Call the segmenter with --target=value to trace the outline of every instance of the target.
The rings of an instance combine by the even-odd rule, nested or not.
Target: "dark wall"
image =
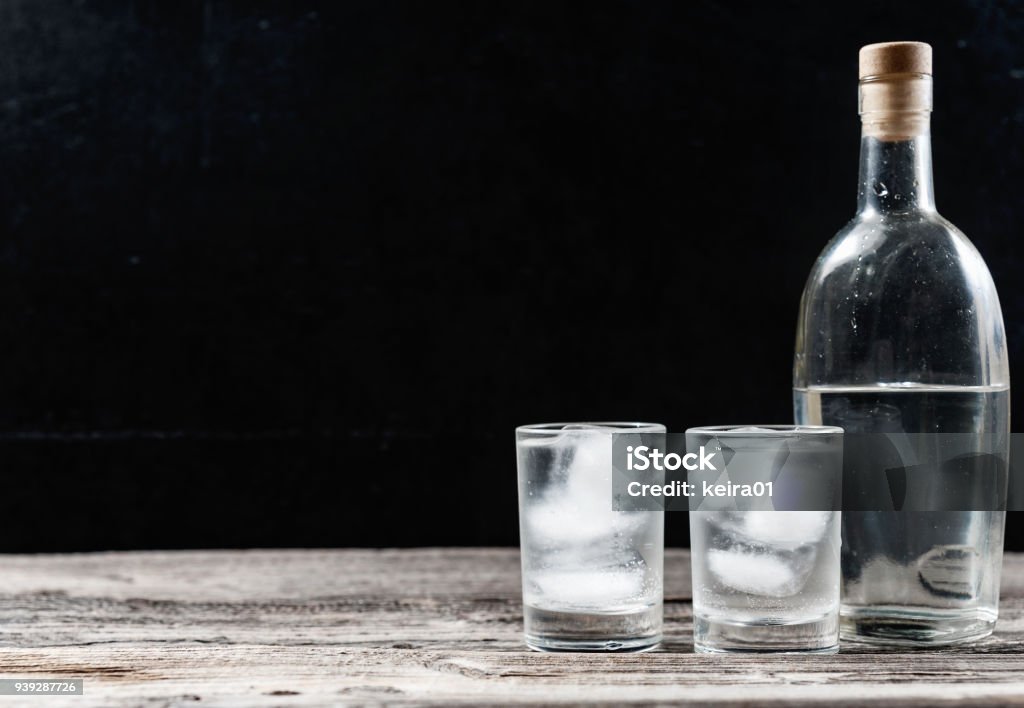
[[[541,3],[284,3],[11,0],[0,5],[0,456],[6,468],[0,551],[158,547],[513,544],[517,539],[513,426],[529,422],[614,418],[656,420],[677,431],[694,424],[791,420],[790,371],[797,301],[815,255],[854,211],[857,160],[856,53],[864,42],[923,39],[936,48],[934,147],[938,206],[979,246],[1000,288],[1015,371],[1024,371],[1024,288],[1019,277],[1024,154],[1024,2],[596,3],[582,8]],[[685,540],[685,516],[669,519],[669,540]],[[1024,549],[1024,534],[1011,519],[1011,546]]]

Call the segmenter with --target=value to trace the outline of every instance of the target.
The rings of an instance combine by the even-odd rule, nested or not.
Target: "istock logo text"
[[[636,447],[628,446],[626,450],[628,454],[627,461],[627,469],[642,471],[652,468],[661,471],[667,470],[674,471],[682,467],[688,471],[707,470],[718,471],[711,461],[713,453],[706,453],[704,446],[700,446],[699,453],[688,453],[681,456],[675,453],[664,454],[656,448],[641,445]]]

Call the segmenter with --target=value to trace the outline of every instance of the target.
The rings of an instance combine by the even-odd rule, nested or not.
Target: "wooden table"
[[[870,698],[885,698],[888,705],[947,705],[963,700],[990,705],[1024,701],[1024,554],[1009,555],[1005,561],[1001,617],[996,635],[968,648],[898,653],[845,645],[838,656],[701,656],[692,653],[689,561],[686,551],[666,552],[666,641],[659,651],[634,655],[544,654],[526,651],[522,645],[518,552],[513,549],[426,549],[402,550],[151,552],[4,557],[0,582],[3,634],[2,677],[83,677],[85,696],[47,697],[0,697],[1,706],[169,705],[290,706],[395,703],[473,704],[690,701],[720,705],[814,704],[857,705]]]

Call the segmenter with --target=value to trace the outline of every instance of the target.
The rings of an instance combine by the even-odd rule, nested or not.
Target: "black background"
[[[0,551],[175,547],[516,544],[514,425],[557,420],[638,419],[664,422],[673,432],[697,424],[786,422],[791,419],[791,360],[798,298],[815,256],[854,210],[857,167],[856,54],[863,43],[901,39],[928,40],[935,49],[934,151],[938,207],[980,248],[1000,290],[1015,372],[1024,370],[1024,289],[1019,278],[1024,156],[1024,2],[566,3],[283,3],[18,0],[0,8],[0,464],[4,466]],[[685,542],[685,514],[669,517],[669,542]],[[1024,534],[1010,517],[1010,547],[1024,548]]]

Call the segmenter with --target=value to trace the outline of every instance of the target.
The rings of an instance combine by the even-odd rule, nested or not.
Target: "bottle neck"
[[[859,85],[859,111],[862,123],[858,212],[894,213],[920,211],[934,211],[930,133],[930,116],[932,105],[932,77],[924,74],[892,74],[883,76],[862,78]]]
[[[917,135],[901,136],[895,140],[888,140],[871,134],[865,129],[861,142],[859,184],[858,213],[877,213],[886,214],[916,211],[935,211],[930,134],[926,131]]]

